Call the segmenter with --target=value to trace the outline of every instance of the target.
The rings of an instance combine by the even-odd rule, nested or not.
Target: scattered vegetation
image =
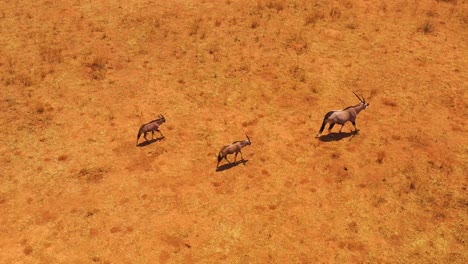
[[[395,100],[390,99],[388,98],[384,98],[382,102],[384,105],[392,107],[396,107],[397,105],[395,101]]]
[[[292,77],[296,80],[300,82],[306,83],[306,71],[302,68],[296,65],[294,66],[292,66],[289,71]]]
[[[254,29],[258,27],[259,25],[259,24],[258,20],[253,20],[251,23],[250,28]]]
[[[23,74],[19,74],[16,78],[21,85],[25,87],[28,87],[33,85],[33,82],[30,76]]]
[[[68,155],[62,154],[63,155],[59,155],[57,159],[59,161],[66,161],[68,159]]]
[[[332,7],[329,12],[329,14],[331,21],[337,21],[341,16],[341,12],[339,8],[337,7]]]
[[[151,242],[152,233],[184,232],[183,241],[197,240],[196,236],[208,237],[196,245],[207,250],[201,253],[173,252],[190,248],[171,238],[167,247],[156,241],[160,249],[154,256],[166,251],[165,261],[176,262],[206,257],[208,262],[219,260],[243,262],[262,262],[263,245],[255,246],[256,238],[270,239],[277,250],[267,251],[270,261],[283,258],[293,251],[305,253],[302,262],[324,260],[332,252],[337,260],[380,262],[410,262],[419,257],[429,258],[460,251],[466,242],[460,234],[459,245],[455,244],[453,222],[467,206],[460,157],[467,153],[461,143],[467,123],[452,115],[465,107],[463,96],[455,94],[463,80],[462,30],[468,18],[457,4],[452,20],[446,18],[447,11],[456,0],[422,1],[399,3],[378,0],[373,4],[350,1],[306,1],[260,0],[242,3],[228,0],[219,5],[214,1],[180,1],[173,5],[158,1],[120,2],[99,13],[108,4],[97,1],[75,1],[72,10],[64,3],[52,14],[54,1],[45,1],[46,9],[29,10],[5,8],[18,11],[18,19],[14,20],[15,12],[0,11],[5,47],[0,53],[0,83],[5,85],[1,105],[6,106],[2,121],[6,125],[1,165],[6,168],[5,187],[19,189],[0,202],[14,213],[26,212],[27,221],[4,221],[9,232],[4,244],[13,243],[21,257],[36,257],[45,250],[52,255],[66,247],[45,247],[42,243],[19,244],[7,237],[31,238],[26,233],[36,229],[33,216],[48,205],[55,194],[64,202],[51,209],[58,218],[44,227],[55,228],[54,239],[75,242],[77,249],[94,248],[88,259],[105,263],[106,245],[100,246],[94,236],[114,244],[132,230],[142,243]],[[357,125],[364,133],[350,137],[333,133],[330,142],[313,139],[326,110],[339,108],[355,102],[351,90],[362,90],[372,106]],[[220,144],[242,133],[243,129],[256,134],[251,153],[256,153],[250,162],[227,171],[213,182],[212,174]],[[159,107],[173,116],[166,140],[139,149],[133,146],[138,120],[149,118]],[[252,221],[239,221],[239,208],[267,210]],[[436,95],[442,115],[432,115],[424,104]],[[464,200],[456,211],[441,211],[443,194],[448,196],[448,206],[454,206],[457,197]],[[286,219],[290,237],[278,236],[274,229]],[[167,212],[191,212],[187,221],[175,221]],[[374,241],[401,251],[381,254]],[[115,216],[122,216],[136,227],[115,224]],[[234,216],[224,230],[215,225],[227,216]],[[94,214],[95,202],[104,197],[108,200],[99,206],[103,214]],[[315,212],[317,228],[301,221],[310,217]],[[92,217],[85,220],[71,213],[76,208]],[[328,247],[312,249],[308,245],[329,240]],[[416,118],[425,112],[430,119],[424,127]],[[37,241],[47,241],[50,232],[38,234]],[[416,203],[431,196],[435,199],[419,207]],[[424,67],[414,68],[419,57],[425,58]],[[149,228],[138,218],[156,220]],[[225,235],[233,233],[236,243],[229,244]],[[427,233],[415,228],[423,220]],[[85,230],[85,239],[77,238],[77,230]],[[414,164],[405,172],[400,172],[405,163]],[[438,87],[449,92],[441,93],[428,91]],[[127,258],[134,258],[135,247],[131,247]],[[8,25],[17,25],[19,30],[9,32]],[[38,144],[37,154],[26,151]],[[392,44],[395,34],[404,41]],[[399,220],[409,215],[414,216],[403,224]],[[47,102],[51,102],[58,110],[51,112]],[[326,231],[311,241],[318,229]],[[289,262],[301,262],[296,253]],[[5,1],[1,5],[13,5],[16,1]],[[246,248],[251,248],[251,254],[242,255]],[[447,56],[432,51],[446,50]],[[73,190],[71,196],[60,190]],[[117,202],[129,196],[130,202]],[[111,257],[122,260],[121,253]],[[432,212],[437,222],[430,222]],[[439,71],[437,65],[448,65]],[[427,197],[421,196],[427,187]]]
[[[341,155],[339,152],[334,152],[331,154],[331,158],[334,159],[339,159]]]
[[[325,16],[323,12],[324,11],[314,10],[313,10],[306,15],[305,20],[305,25],[315,25],[318,21],[323,20]]]
[[[35,110],[36,112],[40,114],[44,113],[45,112],[45,108],[43,104],[38,103],[37,105],[36,103]]]
[[[270,9],[273,9],[279,12],[285,9],[285,5],[284,1],[280,0],[268,0],[267,2],[266,0],[265,6]]]
[[[356,22],[353,21],[348,23],[347,22],[346,26],[348,29],[352,29],[353,30],[358,28],[358,26]]]
[[[385,151],[378,151],[377,154],[377,163],[382,164],[386,155]]]
[[[206,36],[206,32],[202,27],[202,23],[203,19],[201,18],[196,18],[192,23],[189,29],[189,36],[197,36],[201,39],[204,39]]]
[[[33,248],[29,245],[28,245],[23,249],[23,253],[26,255],[28,255],[32,254],[33,250]]]
[[[102,168],[95,168],[87,169],[89,168],[84,168],[79,171],[78,176],[77,174],[78,179],[82,179],[89,183],[100,183],[103,178],[105,173],[108,171]]]
[[[418,26],[418,31],[423,33],[426,34],[430,34],[434,32],[435,31],[435,27],[433,23],[430,21],[425,21],[419,28]]]
[[[50,64],[55,63],[62,63],[63,61],[62,49],[61,48],[45,46],[40,46],[39,49],[40,56],[43,62],[50,63]]]
[[[107,61],[105,58],[101,57],[97,56],[99,57],[93,57],[90,62],[86,63],[86,65],[90,70],[90,77],[95,80],[101,80],[105,79],[107,71]]]

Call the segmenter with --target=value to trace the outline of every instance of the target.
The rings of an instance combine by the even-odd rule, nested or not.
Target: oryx
[[[138,140],[140,137],[142,133],[146,141],[148,141],[147,137],[146,139],[146,135],[148,132],[152,132],[152,140],[154,136],[154,131],[156,131],[160,133],[161,137],[164,137],[160,130],[159,131],[159,126],[165,122],[167,122],[166,121],[163,115],[159,114],[159,118],[148,123],[142,125],[139,130],[138,132],[136,144],[138,147]]]
[[[220,151],[218,155],[218,159],[217,168],[218,168],[220,162],[223,158],[230,163],[232,163],[227,159],[227,155],[235,153],[235,158],[234,162],[236,161],[238,153],[240,153],[241,155],[242,160],[244,160],[242,155],[241,149],[246,146],[251,144],[250,138],[246,135],[247,139],[242,141],[236,141],[228,145],[223,146]]]
[[[355,129],[355,133],[359,131],[356,126],[356,118],[360,111],[366,108],[370,103],[366,103],[364,97],[360,97],[354,92],[353,92],[360,101],[360,103],[354,106],[349,106],[342,110],[335,110],[328,112],[325,116],[321,127],[316,137],[320,137],[320,136],[324,129],[327,123],[330,124],[328,129],[329,133],[330,133],[335,124],[341,125],[340,132],[346,122],[350,121],[353,125]]]

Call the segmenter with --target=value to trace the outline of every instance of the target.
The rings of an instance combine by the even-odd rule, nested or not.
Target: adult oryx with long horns
[[[148,123],[141,125],[141,126],[138,132],[136,144],[138,147],[138,141],[141,135],[143,134],[144,137],[147,142],[149,140],[146,138],[146,134],[149,132],[153,133],[152,134],[152,140],[154,137],[154,131],[156,131],[160,133],[162,139],[164,137],[159,128],[160,125],[166,122],[166,120],[163,115],[159,114],[158,119],[152,121]]]
[[[354,92],[353,92],[358,99],[359,99],[360,103],[354,106],[349,106],[342,110],[334,110],[327,113],[324,117],[322,125],[316,137],[320,137],[320,136],[324,129],[327,123],[329,124],[329,130],[328,128],[329,134],[336,123],[341,125],[340,133],[345,123],[349,121],[352,123],[355,129],[355,133],[359,131],[356,126],[356,118],[360,111],[366,108],[370,103],[366,103],[365,98],[359,96]]]
[[[241,149],[246,146],[251,144],[250,138],[246,135],[247,140],[240,141],[236,141],[230,144],[231,145],[226,145],[222,147],[218,155],[218,159],[217,168],[218,168],[220,162],[223,158],[230,163],[232,163],[227,159],[227,155],[235,153],[235,158],[234,162],[236,162],[237,156],[239,152],[241,155],[242,160],[244,160],[242,154]]]

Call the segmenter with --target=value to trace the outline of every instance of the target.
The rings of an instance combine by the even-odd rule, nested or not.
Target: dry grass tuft
[[[331,154],[331,158],[334,159],[339,159],[341,156],[342,155],[338,152],[334,152]]]
[[[258,124],[258,120],[259,119],[256,118],[252,119],[253,120],[243,122],[242,125],[244,127],[256,125]]]
[[[105,173],[108,171],[102,168],[94,168],[90,169],[84,168],[80,170],[77,176],[79,179],[83,179],[89,183],[97,183],[101,182],[103,178]]]
[[[250,28],[254,29],[258,27],[259,26],[259,22],[257,20],[253,20],[250,25]]]
[[[356,22],[350,22],[346,24],[346,26],[348,29],[352,29],[353,30],[358,28],[358,26]]]
[[[296,66],[291,67],[289,71],[291,75],[295,80],[305,83],[306,81],[306,71],[300,67],[296,65]]]
[[[384,159],[386,155],[385,151],[378,151],[377,154],[377,163],[382,164]]]
[[[85,65],[90,69],[90,75],[92,79],[97,80],[101,80],[105,79],[107,70],[106,65],[107,65],[107,61],[105,58],[101,57],[94,57],[91,61]]]
[[[460,21],[464,24],[468,24],[468,11],[464,12],[463,11],[460,15]]]
[[[287,40],[287,47],[290,48],[294,49],[297,54],[302,54],[306,51],[308,47],[308,43],[304,37],[302,31],[301,32],[293,33],[292,32],[290,36]]]
[[[38,103],[35,107],[35,111],[40,114],[44,113],[45,111],[45,107],[41,104]]]
[[[418,26],[418,31],[421,32],[425,34],[430,34],[434,32],[435,31],[435,27],[433,23],[430,21],[425,21],[419,28]]]
[[[373,88],[372,90],[371,88],[370,94],[368,98],[368,99],[372,99],[377,95],[378,91],[377,89]]]
[[[204,39],[206,36],[206,31],[202,26],[203,19],[199,17],[199,18],[194,19],[189,29],[189,36],[199,36],[200,39]]]
[[[59,156],[58,156],[57,160],[60,161],[66,161],[68,159],[68,155],[63,154]]]
[[[324,19],[325,16],[323,12],[316,10],[314,10],[306,15],[305,20],[305,25],[315,25],[316,23],[317,22]]]
[[[59,63],[63,62],[64,58],[63,60],[62,49],[60,48],[54,48],[46,46],[43,46],[39,48],[39,50],[40,56],[43,61],[49,63]]]
[[[285,3],[283,1],[279,0],[270,0],[265,3],[266,8],[273,9],[279,12],[285,9]]]
[[[396,107],[397,105],[395,101],[387,98],[384,98],[382,102],[384,105],[392,107]]]
[[[32,81],[31,77],[23,75],[20,75],[18,78],[20,82],[23,86],[28,87],[33,85],[33,81]]]
[[[329,12],[329,15],[331,19],[331,21],[337,21],[341,16],[341,12],[339,8],[337,7],[332,7]]]
[[[26,255],[30,255],[33,251],[33,248],[29,245],[28,245],[23,249],[23,253]]]

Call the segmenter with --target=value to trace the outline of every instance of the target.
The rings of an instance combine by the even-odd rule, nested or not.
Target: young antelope
[[[159,131],[159,126],[165,122],[167,122],[166,121],[163,115],[159,114],[159,118],[148,123],[142,125],[139,130],[138,132],[136,144],[138,147],[138,141],[142,133],[146,141],[148,141],[146,135],[148,132],[152,132],[152,140],[154,137],[154,131],[156,131],[160,133],[161,137],[164,137],[160,130]]]
[[[234,162],[236,162],[237,156],[239,152],[241,155],[242,160],[244,160],[242,154],[241,149],[246,146],[251,144],[250,138],[246,135],[247,139],[242,141],[236,141],[229,145],[223,146],[220,151],[218,155],[218,159],[217,168],[218,168],[220,162],[224,157],[228,163],[232,163],[227,159],[227,155],[235,153],[235,158]]]
[[[358,105],[348,107],[342,110],[336,110],[328,112],[325,116],[321,127],[319,132],[318,132],[316,137],[320,137],[327,123],[330,124],[328,129],[329,133],[330,133],[335,124],[341,124],[340,133],[345,123],[349,121],[352,123],[355,129],[355,133],[359,131],[356,126],[356,118],[360,111],[365,109],[370,103],[366,103],[364,97],[360,97],[355,93],[353,92],[360,101]]]

